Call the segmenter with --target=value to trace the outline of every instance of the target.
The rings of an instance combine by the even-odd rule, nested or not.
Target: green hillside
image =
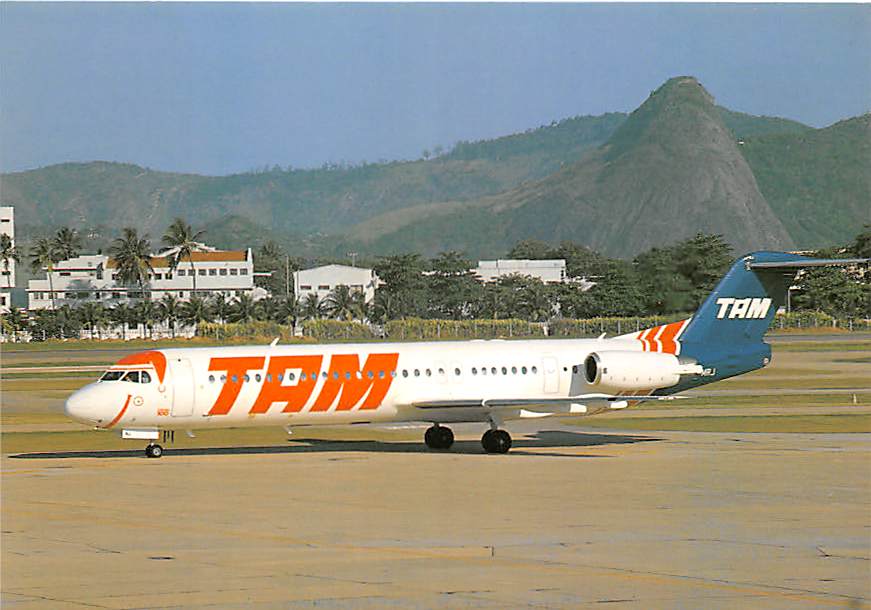
[[[740,150],[754,171],[760,190],[789,231],[799,248],[808,249],[844,242],[862,224],[871,222],[871,113],[840,122],[827,128],[796,134],[784,134],[747,138]]]
[[[472,201],[425,205],[390,213],[363,223],[354,232],[363,247],[378,251],[411,247],[429,254],[446,249],[464,249],[470,254],[505,251],[519,239],[536,239],[552,242],[572,240],[611,256],[630,257],[652,247],[684,239],[699,231],[724,234],[737,251],[792,247],[792,239],[759,192],[753,174],[738,149],[734,133],[726,127],[711,95],[692,77],[673,78],[656,91],[620,125],[605,145],[551,176],[501,194]]]
[[[20,242],[65,224],[83,230],[89,250],[104,247],[122,226],[135,226],[156,240],[177,214],[208,230],[207,239],[224,247],[255,246],[269,239],[284,243],[293,253],[308,256],[343,254],[350,248],[372,253],[452,247],[487,256],[501,255],[514,238],[576,239],[614,254],[628,239],[641,249],[652,240],[677,239],[675,223],[689,231],[722,227],[729,215],[719,208],[739,210],[747,201],[757,213],[756,228],[741,220],[733,231],[736,245],[760,242],[759,228],[774,226],[773,243],[814,246],[845,241],[858,223],[868,221],[867,116],[819,131],[783,118],[750,115],[715,106],[710,98],[686,96],[666,102],[662,89],[631,115],[620,113],[572,117],[521,133],[477,142],[460,142],[450,150],[431,159],[300,170],[276,170],[215,177],[155,171],[133,165],[107,162],[70,163],[0,176],[2,203],[14,205]],[[645,116],[664,117],[675,111],[672,122],[658,120],[652,128]],[[637,235],[622,230],[643,221],[649,225]],[[748,163],[759,188],[743,172]],[[778,218],[770,218],[759,190]],[[781,221],[792,240],[779,234]],[[739,146],[739,155],[727,141]]]

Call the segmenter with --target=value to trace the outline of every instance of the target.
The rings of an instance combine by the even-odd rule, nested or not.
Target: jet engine
[[[589,354],[585,360],[583,368],[585,378],[588,384],[606,392],[649,390],[673,386],[680,382],[680,375],[701,374],[702,368],[694,362],[682,362],[676,355],[653,352],[623,351],[601,351]]]

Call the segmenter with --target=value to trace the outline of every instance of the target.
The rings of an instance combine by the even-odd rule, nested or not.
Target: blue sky
[[[509,4],[340,4],[4,3],[0,4],[0,171],[14,171],[67,161],[105,160],[131,162],[162,170],[225,174],[270,165],[313,167],[328,162],[417,158],[425,148],[508,134],[570,116],[632,110],[669,76],[695,75],[720,104],[739,111],[788,117],[819,127],[871,110],[871,5]]]

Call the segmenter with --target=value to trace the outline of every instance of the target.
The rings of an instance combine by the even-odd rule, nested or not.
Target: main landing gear
[[[498,453],[503,454],[508,452],[512,444],[511,436],[505,430],[497,429],[489,429],[482,435],[481,443],[486,453]]]
[[[448,449],[454,444],[454,437],[452,429],[435,424],[425,431],[424,441],[427,446],[432,449]]]
[[[163,448],[160,444],[152,443],[145,448],[145,453],[146,457],[151,458],[160,458],[163,454]]]

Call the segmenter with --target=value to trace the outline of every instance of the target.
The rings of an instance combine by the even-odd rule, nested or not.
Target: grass
[[[762,433],[871,433],[871,414],[848,414],[846,415],[790,415],[708,416],[627,418],[605,416],[565,420],[580,427],[631,430],[707,432]]]
[[[632,407],[632,411],[646,411],[671,410],[689,408],[708,408],[712,409],[723,408],[780,408],[827,407],[853,404],[853,395],[841,393],[835,394],[816,393],[812,394],[780,394],[760,396],[715,396],[693,397],[677,401],[652,401],[644,402]],[[867,406],[871,405],[871,394],[856,392],[856,405]]]

